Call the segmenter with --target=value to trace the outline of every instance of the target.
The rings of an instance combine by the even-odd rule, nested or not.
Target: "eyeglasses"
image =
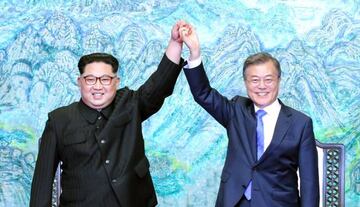
[[[98,79],[102,85],[109,85],[111,84],[113,79],[117,77],[118,76],[114,76],[104,75],[100,77],[97,77],[92,75],[89,75],[81,77],[84,79],[86,84],[89,85],[95,85]]]
[[[249,79],[246,79],[250,84],[254,86],[258,86],[261,82],[262,80],[264,84],[264,85],[269,86],[273,85],[276,82],[277,78],[272,76],[268,76],[270,77],[266,77],[262,79],[262,78],[257,77],[253,77]]]

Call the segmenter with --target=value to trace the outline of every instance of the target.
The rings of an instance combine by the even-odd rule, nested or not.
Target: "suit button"
[[[113,179],[112,182],[115,183],[118,181],[115,179]]]
[[[110,163],[110,160],[106,160],[105,163],[108,164]]]
[[[100,115],[97,119],[99,120],[103,118],[101,117]]]
[[[106,142],[106,141],[102,139],[100,142],[101,144],[105,144]]]
[[[96,126],[96,129],[99,129],[100,127],[101,126]]]

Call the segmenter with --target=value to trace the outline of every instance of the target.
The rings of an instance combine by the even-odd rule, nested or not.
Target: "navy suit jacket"
[[[281,108],[271,143],[258,161],[256,157],[256,119],[254,109],[254,103],[248,98],[237,96],[230,100],[220,94],[214,89],[210,85],[202,64],[196,68],[184,70],[195,100],[199,104],[223,126],[226,128],[229,140],[225,162],[221,177],[221,181],[216,204],[217,207],[235,207],[243,195],[250,180],[252,180],[252,194],[251,205],[257,207],[314,207],[319,205],[319,197],[318,164],[316,147],[311,118],[285,105],[280,100]],[[300,177],[300,194],[298,188],[298,177],[297,172],[298,168]]]

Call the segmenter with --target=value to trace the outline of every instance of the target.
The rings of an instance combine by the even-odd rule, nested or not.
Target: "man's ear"
[[[81,78],[80,75],[77,79],[77,84],[79,88],[81,85]]]
[[[116,88],[118,88],[120,84],[120,78],[118,76],[116,79]]]

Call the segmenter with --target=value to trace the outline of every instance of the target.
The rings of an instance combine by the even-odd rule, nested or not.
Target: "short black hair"
[[[119,63],[117,59],[113,56],[111,54],[103,53],[90,53],[92,54],[88,54],[81,57],[78,63],[78,68],[81,76],[81,74],[83,74],[85,66],[88,64],[95,62],[102,62],[108,64],[112,66],[112,71],[113,73],[117,73],[119,65]]]
[[[269,61],[271,61],[274,65],[278,72],[278,76],[280,79],[281,75],[281,69],[279,61],[268,53],[264,52],[260,52],[249,56],[245,61],[243,65],[243,79],[246,80],[246,78],[245,73],[247,68],[252,65],[256,65],[265,63]]]

